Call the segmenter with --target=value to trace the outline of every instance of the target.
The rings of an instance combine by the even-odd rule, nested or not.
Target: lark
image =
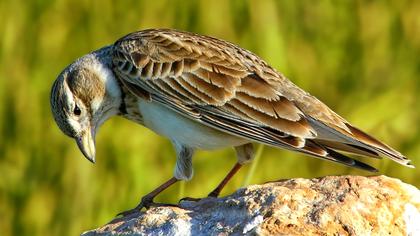
[[[210,150],[228,147],[235,147],[237,162],[231,170],[221,182],[208,196],[217,197],[225,185],[242,166],[254,158],[253,142],[298,152],[326,160],[369,171],[377,171],[374,167],[342,154],[345,153],[376,158],[386,157],[405,166],[412,167],[404,155],[352,125],[316,98],[298,87],[255,54],[229,42],[211,37],[169,29],[150,29],[132,33],[120,39],[113,44],[92,52],[78,59],[62,71],[52,86],[50,101],[53,115],[58,126],[65,134],[75,139],[80,150],[88,160],[95,163],[95,136],[100,126],[112,116],[121,116],[142,125],[171,140],[176,151],[176,162],[173,177],[142,198],[137,207],[121,214],[126,215],[154,205],[153,198],[167,188],[180,180],[190,180],[193,176],[192,158],[195,150],[199,149]]]

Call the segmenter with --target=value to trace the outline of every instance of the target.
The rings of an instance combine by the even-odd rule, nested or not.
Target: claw
[[[221,194],[220,193],[219,191],[213,191],[207,195],[209,196],[207,197],[212,198],[219,198],[217,197]]]
[[[197,198],[189,197],[185,197],[179,200],[179,204],[180,203],[183,201],[190,201],[197,202],[203,199],[204,198]]]
[[[143,208],[149,209],[151,207],[160,207],[169,206],[174,207],[178,207],[180,206],[176,204],[164,203],[156,203],[151,200],[149,201],[144,201],[142,198],[142,201],[134,208],[130,210],[124,211],[120,213],[117,214],[117,216],[126,217],[126,216],[139,213],[142,209]]]
[[[152,206],[177,206],[178,208],[178,205],[171,204],[167,204],[155,203],[153,201],[154,197],[164,190],[178,181],[174,176],[167,181],[148,194],[143,197],[142,198],[139,204],[134,208],[130,210],[124,211],[116,215],[118,216],[116,217],[120,216],[124,217],[135,213],[139,213],[143,208],[149,209]]]
[[[153,203],[153,198],[151,198],[146,195],[146,196],[143,197],[140,202],[135,208],[125,211],[122,212],[117,214],[117,216],[121,216],[123,217],[134,214],[135,213],[139,213],[143,207],[147,209],[148,209],[153,205],[155,205],[154,201]]]
[[[136,214],[134,213],[139,213],[141,209],[142,208],[136,208],[138,207],[134,208],[130,210],[124,211],[117,214],[116,217],[122,216],[120,217],[125,217],[129,215]]]

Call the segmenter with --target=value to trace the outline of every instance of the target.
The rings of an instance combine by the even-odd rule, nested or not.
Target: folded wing
[[[409,165],[409,160],[393,149],[356,128],[351,125],[321,102],[296,86],[254,54],[228,42],[205,36],[171,30],[147,30],[130,34],[115,43],[113,61],[115,73],[132,92],[140,97],[154,100],[198,122],[229,133],[262,143],[308,154],[313,156],[372,171],[374,168],[335,151],[341,151],[373,157],[386,156],[401,164]]]

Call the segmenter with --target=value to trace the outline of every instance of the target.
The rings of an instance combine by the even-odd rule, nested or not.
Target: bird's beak
[[[95,132],[93,128],[92,129],[85,132],[79,137],[76,138],[76,141],[79,148],[83,154],[90,162],[95,163]]]

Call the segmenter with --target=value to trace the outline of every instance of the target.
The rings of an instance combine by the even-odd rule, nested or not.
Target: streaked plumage
[[[317,99],[299,88],[253,53],[228,42],[214,38],[181,31],[162,29],[152,29],[132,33],[117,41],[114,45],[103,48],[79,59],[63,71],[54,84],[51,96],[51,103],[54,116],[60,128],[67,134],[78,139],[79,146],[87,157],[92,159],[83,147],[82,128],[90,127],[93,138],[100,124],[110,117],[118,114],[139,123],[172,140],[177,151],[178,159],[175,174],[176,179],[190,179],[192,175],[191,157],[194,149],[212,149],[227,146],[238,146],[239,162],[242,163],[252,159],[252,150],[247,143],[256,142],[300,152],[346,165],[373,171],[373,167],[343,155],[342,151],[354,154],[379,158],[385,156],[401,164],[409,166],[409,160],[392,148],[354,127]],[[88,126],[82,122],[81,126],[74,121],[74,99],[87,112]]]

